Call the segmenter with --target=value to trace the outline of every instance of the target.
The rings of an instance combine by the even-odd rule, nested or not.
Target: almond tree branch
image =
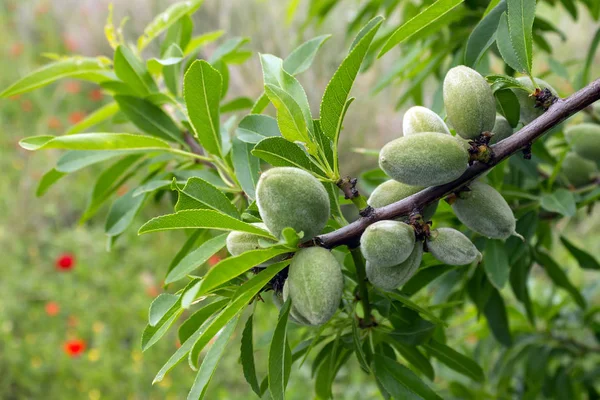
[[[491,161],[487,164],[476,162],[466,170],[461,177],[449,183],[425,189],[413,195],[384,207],[374,209],[367,215],[360,218],[352,223],[332,232],[317,236],[311,241],[303,245],[308,246],[318,245],[327,248],[331,248],[342,245],[356,243],[365,229],[376,221],[393,219],[410,215],[414,210],[418,210],[456,191],[518,151],[526,149],[537,139],[556,125],[600,99],[600,78],[582,89],[565,99],[559,99],[542,115],[506,139],[492,146],[494,155]]]

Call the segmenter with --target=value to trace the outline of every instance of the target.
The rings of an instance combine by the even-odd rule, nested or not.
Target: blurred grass
[[[0,103],[0,255],[0,398],[99,399],[178,399],[184,397],[195,376],[186,364],[178,367],[163,383],[150,387],[153,376],[177,346],[173,332],[145,354],[140,353],[140,335],[146,323],[148,305],[159,292],[165,269],[185,238],[181,231],[136,237],[134,229],[122,238],[110,254],[104,251],[103,217],[107,209],[87,224],[78,226],[78,218],[84,209],[97,168],[88,168],[64,179],[41,198],[33,197],[38,181],[56,160],[58,152],[27,153],[16,145],[20,137],[38,134],[60,134],[79,117],[104,103],[91,95],[94,86],[71,80]],[[41,52],[97,54],[111,54],[102,34],[108,1],[74,1],[1,0],[0,5],[0,87],[4,87],[44,61]],[[347,1],[321,26],[298,35],[298,21],[287,27],[283,22],[285,2],[247,0],[207,1],[196,18],[202,32],[219,28],[228,31],[230,36],[251,34],[253,50],[284,56],[300,42],[321,33],[334,33],[312,69],[300,77],[316,112],[322,91],[348,45],[343,28],[359,1]],[[375,159],[349,152],[350,147],[377,147],[399,135],[402,111],[392,109],[402,89],[396,85],[373,97],[365,94],[393,59],[397,49],[356,82],[355,93],[361,93],[348,114],[342,142],[342,164],[345,175],[377,165]],[[242,376],[237,351],[228,351],[214,378],[207,399],[253,398]],[[359,371],[354,360],[349,368],[342,369],[333,391],[345,399],[379,399],[375,386]],[[572,240],[599,257],[600,212],[558,225],[558,231],[576,232]],[[115,2],[115,21],[126,15],[134,17],[125,30],[138,33],[151,18],[166,6],[166,1],[135,0],[127,3]],[[583,58],[595,25],[584,19],[567,42],[554,41],[557,59]],[[269,305],[258,309],[255,343],[260,377],[264,376],[267,345],[277,310]],[[257,58],[232,73],[232,96],[242,94],[255,97],[262,91]],[[449,335],[455,343],[474,341],[474,335],[485,335],[484,324],[471,307],[453,326]],[[310,361],[292,375],[288,392],[290,399],[306,399],[311,392]],[[556,256],[577,284],[588,281],[588,295],[598,305],[598,288],[560,247]],[[70,358],[63,352],[63,343],[70,338],[83,338],[89,347],[80,358]],[[77,264],[72,272],[57,272],[53,261],[63,252],[75,253]],[[532,284],[538,297],[552,299],[556,294],[541,271],[537,271],[538,280]],[[545,16],[567,30],[572,23],[564,13],[545,10]],[[137,219],[134,226],[166,210],[165,204],[147,208]],[[565,95],[573,91],[568,82],[556,77],[550,79]],[[59,304],[60,314],[50,317],[43,309],[49,301]],[[541,56],[536,69],[546,71],[545,58]],[[239,328],[230,348],[239,346]],[[431,296],[439,287],[435,287],[421,296]],[[597,65],[591,76],[597,76]]]

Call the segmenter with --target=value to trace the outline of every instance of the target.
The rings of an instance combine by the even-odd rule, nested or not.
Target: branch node
[[[373,214],[374,210],[374,208],[369,205],[365,208],[359,211],[359,215],[362,217],[366,218],[370,218]]]
[[[472,165],[476,161],[488,164],[493,160],[494,156],[493,149],[489,145],[490,141],[493,136],[493,132],[485,131],[478,137],[474,140],[469,141],[470,148],[468,149],[469,155],[469,165]]]
[[[529,160],[531,159],[532,155],[532,143],[530,142],[526,144],[522,151],[524,159]]]
[[[545,111],[547,111],[551,105],[555,103],[559,98],[553,94],[548,88],[540,89],[541,88],[536,88],[533,94],[535,98],[535,108],[541,108]]]

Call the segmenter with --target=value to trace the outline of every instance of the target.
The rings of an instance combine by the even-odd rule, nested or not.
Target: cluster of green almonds
[[[321,232],[328,220],[330,211],[329,197],[324,187],[317,179],[307,172],[297,168],[285,167],[277,167],[269,170],[262,174],[257,185],[256,194],[256,203],[264,223],[253,223],[257,227],[267,230],[279,239],[284,228],[291,227],[297,232],[302,232],[304,241],[310,239]],[[288,277],[283,287],[282,298],[275,294],[275,301],[279,304],[291,297],[292,303],[289,319],[299,324],[316,326],[327,322],[339,307],[344,283],[340,264],[329,250],[319,247],[299,249],[294,255],[290,263]],[[232,231],[227,238],[227,249],[235,257],[247,251],[260,249],[263,238],[249,233]],[[285,256],[268,261],[269,263],[281,261]]]
[[[600,158],[600,125],[590,122],[586,122],[571,126],[565,129],[565,137],[570,146],[571,150],[565,157],[562,164],[562,170],[563,174],[570,184],[576,187],[583,186],[592,182],[600,176],[599,172]]]

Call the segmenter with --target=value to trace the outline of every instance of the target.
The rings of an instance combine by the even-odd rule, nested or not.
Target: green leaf
[[[365,372],[370,373],[370,368],[365,354],[363,348],[361,341],[357,318],[353,318],[352,325],[352,335],[354,347],[354,352],[361,367]]]
[[[428,317],[432,321],[438,324],[445,325],[444,321],[437,317],[432,312],[427,309],[420,306],[409,299],[403,295],[399,293],[393,292],[388,292],[385,294],[393,299],[398,301],[404,305],[408,308]]]
[[[524,306],[529,320],[534,327],[535,325],[535,315],[532,302],[530,297],[529,290],[527,283],[529,274],[531,269],[531,262],[524,261],[529,257],[523,257],[511,266],[510,277],[510,283],[515,296]]]
[[[303,43],[292,51],[283,61],[283,67],[285,71],[292,75],[297,75],[307,70],[311,65],[318,51],[321,47],[332,35],[322,35],[311,39]]]
[[[519,121],[520,117],[520,108],[519,104],[518,99],[515,94],[512,90],[499,90],[494,93],[496,100],[497,108],[502,115],[507,119],[512,128],[516,127]]]
[[[466,66],[473,67],[476,65],[483,55],[496,39],[496,33],[501,16],[507,10],[506,0],[501,0],[490,12],[486,14],[473,30],[470,35],[466,47],[464,61]]]
[[[309,171],[313,171],[314,169],[313,165],[304,151],[297,145],[281,137],[271,137],[262,140],[256,145],[252,151],[253,155],[264,160],[273,166],[290,166],[303,169]]]
[[[169,64],[165,65],[162,69],[165,85],[174,96],[178,96],[179,92],[179,78],[181,70],[180,62],[182,61],[184,56],[181,47],[174,43],[172,43],[164,53],[165,60],[170,60]],[[185,17],[181,21],[187,20]]]
[[[406,283],[402,286],[401,293],[407,296],[412,296],[437,278],[446,273],[456,269],[459,267],[441,264],[419,269],[415,275]]]
[[[500,19],[496,36],[496,41],[498,49],[505,63],[513,69],[522,72],[527,71],[527,65],[520,60],[512,44],[507,14],[503,13]]]
[[[509,347],[512,345],[512,339],[507,312],[503,299],[497,289],[493,288],[484,308],[484,313],[493,336],[503,345]]]
[[[123,45],[119,45],[115,51],[114,60],[114,69],[117,77],[131,87],[137,95],[144,96],[150,94],[158,90],[154,81],[143,62],[128,48]]]
[[[397,28],[390,36],[379,53],[378,58],[382,56],[398,44],[399,44],[408,39],[415,34],[435,23],[439,19],[445,15],[463,2],[465,0],[437,0],[437,1],[417,15]]]
[[[555,212],[567,217],[571,217],[575,215],[576,211],[576,205],[574,197],[572,193],[566,189],[560,188],[552,193],[548,194],[544,194],[541,198],[540,205],[545,209],[552,212]]]
[[[49,135],[39,136],[35,136],[23,139],[19,143],[22,148],[33,151],[45,149],[86,150],[153,150],[170,149],[169,144],[162,140],[152,137],[147,136],[121,133],[86,133],[80,134],[54,137]]]
[[[225,113],[238,111],[246,109],[250,109],[254,103],[253,100],[247,97],[238,97],[234,99],[221,105],[220,109],[220,113],[224,114]]]
[[[163,293],[156,297],[151,304],[149,310],[149,326],[155,326],[175,304],[179,300],[180,296],[168,293]]]
[[[393,339],[390,343],[400,354],[402,357],[427,377],[433,382],[435,378],[435,373],[431,364],[427,357],[426,357],[420,352],[416,346],[409,346],[394,340]]]
[[[47,85],[63,78],[75,78],[95,82],[97,83],[109,80],[114,79],[114,75],[98,58],[78,57],[70,57],[65,59],[46,65],[24,77],[0,93],[0,97],[9,97],[28,92]]]
[[[218,31],[213,31],[202,34],[191,39],[185,48],[184,53],[184,57],[187,57],[197,50],[201,47],[211,43],[217,40],[224,34],[224,30],[216,30]]]
[[[189,0],[176,3],[167,8],[166,10],[156,16],[146,27],[142,36],[139,37],[137,43],[138,50],[141,52],[150,42],[182,18],[183,16],[188,15],[194,12],[200,7],[204,0]]]
[[[586,300],[575,286],[574,286],[565,273],[552,257],[543,251],[537,250],[533,252],[535,259],[540,266],[542,266],[554,284],[565,289],[582,309],[586,309]]]
[[[134,218],[137,214],[146,198],[146,196],[140,196],[134,197],[133,194],[134,189],[133,189],[117,199],[112,205],[107,216],[105,227],[105,233],[109,236],[116,236],[124,232],[128,226],[132,223]]]
[[[320,106],[320,123],[324,134],[330,139],[335,141],[339,134],[342,128],[343,119],[350,91],[373,39],[383,21],[383,17],[376,17],[369,22],[358,34],[359,39],[346,57],[342,62],[334,74],[327,86],[323,95]],[[334,143],[334,149],[337,149],[337,142]]]
[[[589,78],[591,67],[593,63],[595,58],[596,52],[600,43],[600,29],[599,27],[590,43],[590,47],[588,51],[584,67],[581,73],[580,78],[577,83],[579,88],[582,88],[589,83]],[[600,10],[600,6],[598,6],[599,11]]]
[[[584,269],[595,270],[600,270],[600,264],[592,255],[585,251],[577,247],[572,243],[564,236],[559,236],[562,243],[577,261],[580,267]]]
[[[191,39],[194,22],[189,14],[182,17],[175,23],[169,27],[163,41],[161,42],[160,49],[160,53],[162,57],[166,57],[169,53],[171,48],[175,46],[179,48],[179,50],[186,48]],[[183,58],[183,53],[180,54]]]
[[[223,192],[213,185],[205,180],[198,177],[190,177],[183,189],[178,189],[179,193],[179,199],[175,207],[176,212],[188,209],[210,209],[221,212],[237,219],[241,218],[239,212]]]
[[[244,117],[240,122],[236,131],[236,137],[240,139],[241,141],[255,144],[267,137],[277,137],[281,136],[277,122],[275,119],[269,116],[260,114],[251,114]]]
[[[397,399],[421,399],[429,400],[431,399],[440,400],[443,399],[430,388],[416,375],[409,369],[399,363],[395,360],[386,356],[379,354],[375,354],[373,358],[373,367],[376,379],[381,383],[387,392]]]
[[[166,188],[171,186],[172,181],[158,179],[160,180],[152,180],[137,187],[133,192],[133,197],[139,196],[143,194],[153,192],[157,190]]]
[[[208,385],[215,371],[216,367],[224,352],[228,342],[233,334],[239,320],[239,315],[229,321],[220,333],[204,358],[192,387],[188,395],[188,400],[203,399],[205,395]]]
[[[87,129],[100,123],[107,120],[115,115],[119,111],[119,107],[116,102],[112,102],[105,105],[87,116],[82,120],[68,129],[65,134],[70,135],[82,132]]]
[[[258,158],[252,155],[253,145],[242,141],[235,137],[232,141],[232,158],[235,174],[242,188],[249,199],[253,200],[255,197],[256,186],[259,180],[260,166],[260,162]]]
[[[470,378],[479,383],[483,383],[485,379],[483,370],[477,363],[470,358],[458,352],[450,347],[435,340],[431,340],[429,343],[424,345],[424,346],[431,355],[450,368],[459,373]]]
[[[508,280],[510,271],[508,256],[505,249],[505,243],[501,240],[487,240],[486,242],[484,256],[484,267],[490,281],[497,289],[502,289]]]
[[[253,334],[253,322],[254,314],[251,314],[247,321],[244,329],[242,333],[241,342],[240,356],[244,377],[251,388],[260,398],[261,392],[257,378],[254,357]]]
[[[56,170],[63,173],[71,173],[91,165],[113,158],[124,155],[130,154],[130,152],[116,151],[67,151],[57,160]]]
[[[181,324],[178,331],[178,336],[180,343],[184,343],[212,316],[220,311],[229,303],[229,299],[224,299],[218,300],[204,306],[191,315],[186,321]]]
[[[248,223],[243,222],[235,218],[214,210],[199,209],[201,210],[185,210],[174,213],[156,217],[145,223],[139,230],[138,234],[168,230],[179,229],[194,229],[201,228],[222,230],[229,231],[233,230],[251,233],[260,236],[270,239],[275,239],[270,233]]]
[[[121,96],[119,95],[114,97],[121,110],[139,129],[149,134],[168,141],[175,141],[181,144],[185,144],[180,130],[170,117],[160,108],[146,100],[130,96]]]
[[[209,62],[214,65],[221,61],[225,63],[238,63],[238,60],[236,60],[237,55],[242,52],[239,51],[241,47],[249,42],[251,40],[247,37],[235,37],[227,40],[218,47],[213,53],[210,58]]]
[[[195,132],[196,136],[206,151],[217,156],[221,156],[221,141],[219,115],[219,108],[221,95],[222,81],[221,74],[207,62],[203,60],[197,60],[190,67],[184,77],[184,96],[190,120]]]
[[[418,313],[411,309],[407,308],[399,308],[396,304],[392,304],[393,309],[391,309],[388,316],[391,323],[392,322],[393,330],[387,334],[397,341],[410,346],[414,346],[422,344],[428,340],[432,335],[436,327],[433,323],[420,317]]]
[[[521,66],[526,68],[518,71],[531,75],[532,67],[532,30],[535,17],[536,4],[536,0],[507,0],[507,15],[508,29],[512,46]]]
[[[270,393],[273,400],[285,400],[285,390],[287,382],[291,369],[291,353],[287,337],[287,324],[292,300],[288,299],[281,308],[277,324],[275,328],[269,349],[268,360],[268,380]]]
[[[36,196],[39,197],[43,196],[49,189],[53,185],[59,180],[63,177],[67,175],[67,173],[61,172],[55,169],[53,169],[44,174],[39,183],[36,192]]]
[[[287,253],[291,250],[277,246],[268,248],[248,251],[237,256],[227,258],[221,261],[210,269],[208,273],[204,276],[198,295],[206,294],[221,285],[242,274],[250,269],[279,255]]]
[[[282,262],[273,264],[246,282],[237,290],[228,306],[206,326],[194,341],[194,345],[190,352],[189,357],[190,365],[194,366],[197,365],[198,357],[201,351],[215,334],[232,318],[236,315],[242,312],[266,284],[279,272],[289,264],[289,261]],[[194,335],[189,338],[194,339]]]
[[[174,266],[165,279],[165,284],[169,284],[184,278],[195,269],[206,262],[212,256],[225,247],[228,234],[224,233],[208,240],[184,257]]]

